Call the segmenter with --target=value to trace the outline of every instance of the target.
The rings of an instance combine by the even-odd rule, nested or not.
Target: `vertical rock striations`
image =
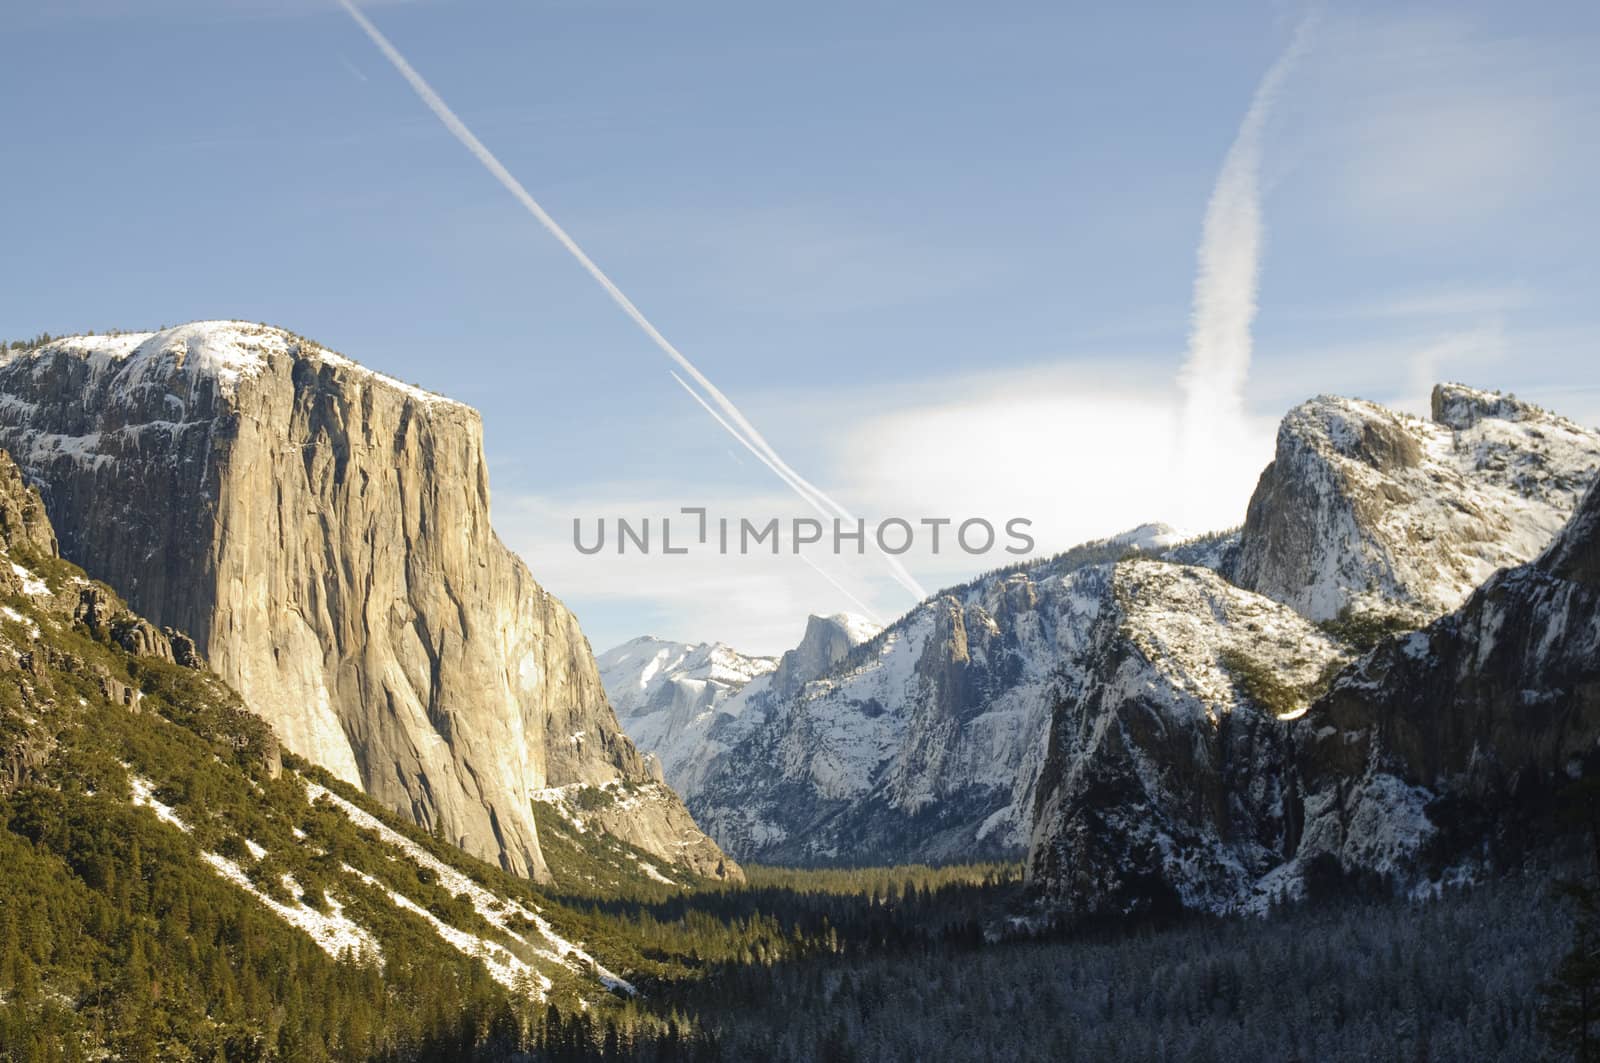
[[[73,338],[21,353],[0,366],[0,441],[41,488],[65,555],[120,589],[140,613],[193,634],[201,654],[273,726],[286,745],[476,854],[529,877],[548,877],[529,799],[544,788],[649,778],[640,755],[615,723],[588,647],[571,612],[542,588],[492,531],[479,416],[468,407],[386,378],[288,332],[225,321],[195,324],[153,334]]]

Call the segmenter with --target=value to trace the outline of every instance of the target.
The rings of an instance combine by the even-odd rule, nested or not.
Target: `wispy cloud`
[[[1260,203],[1260,178],[1263,136],[1271,111],[1289,74],[1308,47],[1316,18],[1309,14],[1299,23],[1289,44],[1260,81],[1221,169],[1206,211],[1198,259],[1188,351],[1178,379],[1183,392],[1179,437],[1179,483],[1187,495],[1182,522],[1190,523],[1189,511],[1209,490],[1201,471],[1231,444],[1230,437],[1245,412],[1243,395],[1252,353],[1252,327],[1256,314],[1263,230]]]
[[[369,80],[368,76],[364,73],[346,56],[340,52],[339,57],[340,62],[349,73],[361,82],[367,83]]]

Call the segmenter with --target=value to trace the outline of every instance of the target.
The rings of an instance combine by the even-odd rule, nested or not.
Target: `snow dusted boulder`
[[[1027,873],[1050,907],[1074,916],[1122,916],[1188,909],[1224,911],[1240,907],[1256,882],[1292,853],[1298,840],[1291,749],[1297,723],[1320,685],[1347,659],[1347,651],[1296,613],[1276,602],[1230,585],[1208,569],[1153,560],[1134,560],[1082,570],[1069,578],[1087,627],[1074,666],[1066,670],[1039,784]]]
[[[1319,856],[1330,856],[1344,871],[1392,874],[1413,887],[1473,874],[1477,868],[1514,856],[1550,829],[1550,800],[1569,777],[1594,769],[1600,734],[1600,485],[1590,489],[1565,531],[1536,562],[1495,574],[1463,607],[1421,631],[1387,640],[1346,672],[1308,714],[1297,764],[1304,789],[1304,837],[1284,880],[1292,885]]]
[[[1275,459],[1264,472],[1252,498],[1237,551],[1224,571],[1239,585],[1281,601],[1316,621],[1345,613],[1398,616],[1418,626],[1458,606],[1497,569],[1532,561],[1559,531],[1600,463],[1600,434],[1509,397],[1444,383],[1433,390],[1431,422],[1401,414],[1368,402],[1323,396],[1292,409],[1280,426]]]

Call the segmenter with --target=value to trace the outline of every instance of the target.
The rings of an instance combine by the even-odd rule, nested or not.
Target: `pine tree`
[[[1560,1054],[1584,1063],[1600,1060],[1600,1035],[1595,1026],[1600,1023],[1600,781],[1585,778],[1566,790],[1563,816],[1585,830],[1591,847],[1591,867],[1585,878],[1560,884],[1560,888],[1573,909],[1573,935],[1571,947],[1560,962],[1552,980],[1541,987],[1543,1002],[1539,1017],[1541,1030]]]

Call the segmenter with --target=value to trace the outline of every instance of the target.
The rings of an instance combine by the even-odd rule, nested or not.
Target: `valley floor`
[[[645,1038],[628,1058],[897,1061],[960,1060],[1159,1060],[1222,1061],[1525,1060],[1547,1056],[1536,1022],[1539,992],[1571,938],[1563,905],[1542,877],[1511,878],[1427,902],[1350,898],[1263,919],[1212,919],[1133,933],[1081,933],[1052,940],[987,942],[961,914],[992,913],[1016,892],[1015,882],[988,869],[986,886],[950,880],[886,904],[883,895],[895,872],[780,872],[756,868],[748,889],[691,895],[662,904],[607,904],[610,917],[626,924],[711,920],[733,927],[750,917],[776,919],[794,938],[808,938],[825,925],[826,946],[808,955],[770,961],[757,954],[708,966],[695,977],[652,987],[648,1002],[627,1005],[671,1022],[680,1033],[667,1044]]]

